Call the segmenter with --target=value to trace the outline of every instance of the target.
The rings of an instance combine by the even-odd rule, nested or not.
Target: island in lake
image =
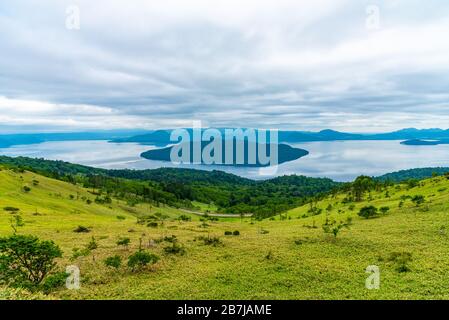
[[[449,140],[428,140],[416,139],[412,139],[410,140],[403,141],[400,143],[404,145],[419,146],[427,146],[445,144],[449,144]]]
[[[246,167],[265,167],[296,160],[309,154],[306,150],[292,147],[286,144],[279,144],[275,145],[258,143],[255,144],[255,153],[250,155],[249,149],[247,140],[243,145],[243,153],[240,158],[236,157],[240,153],[235,142],[233,146],[232,156],[226,155],[225,144],[225,140],[222,140],[217,149],[221,148],[220,152],[210,147],[211,142],[204,141],[200,144],[202,157],[200,158],[201,164],[218,165]],[[172,152],[175,152],[176,156],[182,158],[183,152],[187,152],[182,163],[198,163],[198,161],[194,161],[194,156],[192,150],[194,150],[193,142],[185,142],[180,144],[167,147],[150,150],[142,153],[141,157],[149,160],[168,161],[173,162],[172,156]],[[276,163],[265,161],[260,158],[259,152],[264,156],[270,157],[270,149],[277,150],[278,157]],[[216,160],[213,162],[207,162],[204,158],[204,154]],[[177,147],[177,151],[172,149]]]

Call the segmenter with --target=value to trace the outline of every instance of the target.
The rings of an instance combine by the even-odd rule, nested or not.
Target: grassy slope
[[[343,195],[317,203],[324,211],[330,202],[333,206],[330,215],[338,219],[353,216],[353,226],[348,230],[343,230],[336,241],[324,235],[321,226],[326,214],[300,219],[308,211],[308,205],[288,212],[290,219],[250,223],[250,219],[213,222],[206,228],[201,227],[198,221],[187,222],[171,221],[156,229],[135,224],[136,219],[124,209],[134,210],[138,213],[148,212],[148,208],[138,207],[130,209],[114,200],[111,207],[94,204],[88,205],[80,200],[69,200],[69,195],[78,192],[93,199],[92,195],[76,186],[38,176],[39,186],[33,186],[31,182],[37,175],[30,173],[18,174],[7,171],[0,171],[0,207],[15,206],[21,209],[26,225],[19,230],[22,234],[31,233],[43,238],[52,239],[64,249],[65,254],[59,263],[61,267],[71,264],[80,265],[83,287],[78,291],[63,290],[53,293],[54,297],[76,299],[116,298],[133,299],[187,299],[191,298],[254,299],[270,298],[277,299],[380,299],[449,298],[449,278],[445,276],[449,265],[449,180],[438,178],[423,181],[424,186],[407,190],[406,186],[391,187],[389,191],[391,198],[385,198],[384,193],[372,193],[372,204],[378,207],[388,205],[391,209],[387,216],[363,221],[355,214],[361,206],[368,205],[367,201],[361,203],[352,211],[341,203]],[[138,247],[140,236],[145,246],[149,240],[175,234],[188,251],[184,256],[166,256],[162,249],[169,244],[164,242],[147,249],[160,255],[162,259],[151,270],[136,275],[123,268],[115,273],[100,262],[107,256],[118,254],[125,258]],[[381,290],[366,290],[365,285],[365,268],[369,265],[379,265],[381,272]],[[94,255],[70,261],[72,247],[81,247],[89,241],[93,234],[97,239],[99,246]],[[399,273],[392,262],[386,260],[392,252],[411,252],[410,272]],[[417,208],[409,200],[399,209],[400,195],[422,194],[426,196],[426,203]],[[200,235],[220,236],[224,245],[216,247],[206,246],[194,238]],[[10,234],[9,213],[0,211],[0,234]],[[132,238],[132,245],[128,250],[119,248],[114,244],[120,235]],[[71,231],[79,224],[93,227],[92,233],[80,234]],[[241,236],[222,236],[225,230],[240,230]],[[22,185],[29,185],[32,189],[29,195],[21,191]],[[160,208],[174,217],[179,213],[174,209]],[[116,218],[118,214],[128,217],[123,221]],[[36,209],[43,216],[33,216]]]

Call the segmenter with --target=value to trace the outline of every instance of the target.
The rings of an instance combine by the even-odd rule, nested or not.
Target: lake
[[[403,169],[427,167],[449,166],[449,145],[423,146],[411,146],[401,145],[399,141],[328,141],[293,144],[291,145],[310,151],[309,155],[300,159],[280,165],[274,175],[299,174],[314,177],[327,177],[339,181],[349,181],[362,174],[376,176]],[[183,167],[207,170],[220,170],[255,179],[268,178],[261,174],[259,168],[239,168],[223,166],[186,165],[180,166],[166,162],[147,160],[139,157],[141,152],[155,148],[154,146],[146,146],[133,143],[111,143],[101,140],[96,141],[78,141],[48,142],[30,145],[20,145],[7,148],[0,148],[0,154],[8,156],[24,156],[66,161],[85,165],[110,169],[152,169],[162,167]]]

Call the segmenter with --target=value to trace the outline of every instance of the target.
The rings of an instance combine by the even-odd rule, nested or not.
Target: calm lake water
[[[449,145],[423,146],[408,146],[402,145],[397,141],[340,141],[336,142],[315,142],[296,144],[292,145],[310,151],[309,155],[300,159],[280,165],[274,175],[299,174],[314,177],[328,177],[338,181],[349,181],[361,174],[375,176],[403,169],[426,167],[449,166]],[[155,147],[129,143],[118,144],[105,141],[66,141],[64,142],[47,142],[39,144],[14,146],[9,148],[0,148],[0,154],[10,156],[24,156],[66,161],[91,166],[112,169],[150,169],[162,167],[181,167],[168,162],[154,161],[140,158],[140,153]],[[187,165],[182,167],[210,170],[216,169],[255,179],[268,178],[256,168],[239,168],[216,166]]]

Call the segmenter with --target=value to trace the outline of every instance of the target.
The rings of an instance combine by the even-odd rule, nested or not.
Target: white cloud
[[[20,0],[0,5],[0,126],[33,127],[37,130],[55,127],[70,130],[88,128],[150,128],[183,126],[196,118],[214,126],[243,126],[293,128],[301,130],[331,128],[352,131],[389,130],[405,126],[446,126],[449,113],[448,95],[449,47],[449,6],[445,1],[431,0],[425,3],[416,0],[376,1],[380,9],[380,29],[371,31],[365,27],[367,1],[331,0],[304,1],[292,0],[205,1],[201,0],[133,1],[79,0],[81,30],[75,31],[65,29],[66,3],[54,0]]]

